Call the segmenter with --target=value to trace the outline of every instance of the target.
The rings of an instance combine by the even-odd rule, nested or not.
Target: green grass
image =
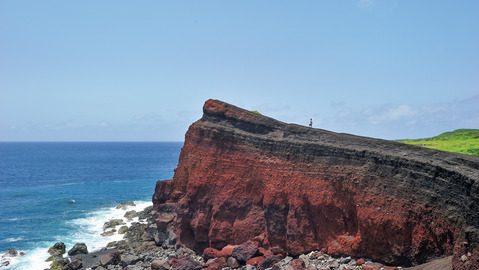
[[[479,156],[479,129],[459,129],[457,130],[443,133],[437,136],[431,138],[417,139],[409,139],[401,140],[399,141],[408,144],[417,145],[429,148],[445,151]]]

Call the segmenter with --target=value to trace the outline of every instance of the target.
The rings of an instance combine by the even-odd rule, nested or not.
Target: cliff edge
[[[202,118],[189,127],[173,179],[158,182],[153,197],[154,208],[158,212],[157,223],[161,242],[181,243],[200,252],[209,247],[220,249],[230,244],[240,244],[250,240],[256,241],[265,249],[283,250],[292,256],[315,250],[322,250],[330,254],[364,257],[388,264],[408,266],[424,263],[434,258],[453,255],[454,269],[479,269],[479,157],[441,152],[395,142],[332,132],[284,123],[217,100],[207,100],[204,106]]]

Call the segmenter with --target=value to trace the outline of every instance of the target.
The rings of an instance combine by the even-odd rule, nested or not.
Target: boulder
[[[306,269],[305,262],[301,259],[293,259],[285,268],[285,270],[304,270]]]
[[[140,261],[141,261],[141,257],[134,255],[131,254],[121,255],[121,261],[122,261],[124,265],[133,265]]]
[[[116,207],[116,209],[120,209],[125,210],[129,207],[133,207],[137,205],[132,201],[127,201],[125,202],[119,203]]]
[[[62,256],[66,251],[66,247],[64,243],[62,242],[58,242],[53,245],[53,246],[48,249],[48,253],[53,256]]]
[[[356,265],[360,266],[364,264],[365,262],[366,261],[362,258],[360,258],[356,260]]]
[[[202,264],[189,256],[184,256],[182,257],[174,258],[169,260],[168,263],[172,268],[172,269],[179,270],[198,270],[202,268]]]
[[[62,270],[78,270],[82,268],[82,261],[78,259],[77,259],[63,266]]]
[[[102,266],[115,265],[119,264],[121,261],[121,255],[119,251],[117,250],[110,250],[110,251],[100,257],[100,263]]]
[[[67,258],[60,258],[56,257],[52,262],[50,265],[50,270],[62,270],[64,267],[65,266],[70,263],[70,260]]]
[[[265,257],[263,256],[258,256],[251,258],[246,261],[247,266],[248,265],[251,265],[257,267],[258,269],[258,267],[265,259]]]
[[[258,269],[263,270],[269,268],[270,268],[275,264],[282,260],[283,256],[279,255],[269,255],[271,256],[266,256],[264,260],[258,265]]]
[[[216,249],[209,247],[203,251],[203,258],[206,260],[219,257],[220,255],[220,251]]]
[[[227,261],[227,265],[232,268],[238,268],[240,265],[238,261],[233,257],[228,257]]]
[[[124,234],[128,232],[128,227],[126,226],[121,226],[118,230],[118,234]]]
[[[11,257],[15,257],[18,256],[19,253],[18,252],[16,249],[10,249],[7,251],[7,255]]]
[[[238,260],[239,262],[243,262],[244,263],[257,254],[258,250],[258,243],[254,241],[248,241],[236,247],[235,247],[232,252],[231,256]]]
[[[111,230],[107,230],[102,233],[101,232],[101,236],[105,236],[104,237],[115,235],[114,234],[116,231],[116,229],[109,229]]]
[[[103,226],[103,230],[108,230],[106,229],[114,228],[119,225],[123,225],[126,223],[122,220],[124,219],[112,219],[112,220],[105,222]]]
[[[157,260],[153,260],[150,266],[152,270],[169,270],[170,268],[170,266],[166,260],[161,260],[155,259]]]
[[[212,259],[206,263],[205,268],[202,269],[213,270],[220,270],[228,266],[226,259],[223,257],[217,257],[219,258]]]
[[[124,215],[124,217],[128,219],[129,220],[134,219],[132,218],[138,217],[138,213],[134,210],[129,210],[131,211],[127,211]]]
[[[88,250],[87,247],[85,243],[77,243],[68,251],[68,255],[71,256],[73,256],[79,254],[88,254]]]

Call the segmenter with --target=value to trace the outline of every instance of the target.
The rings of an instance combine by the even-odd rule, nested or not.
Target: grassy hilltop
[[[400,140],[400,142],[445,151],[479,156],[479,129],[459,129],[450,132],[446,132],[439,135],[431,138],[417,139],[410,139]]]

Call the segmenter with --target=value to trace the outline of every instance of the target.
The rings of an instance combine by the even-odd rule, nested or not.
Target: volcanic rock
[[[116,207],[116,209],[120,209],[125,210],[129,207],[133,207],[137,205],[132,201],[127,201],[125,202],[119,203]]]
[[[232,268],[238,268],[240,265],[238,261],[234,258],[232,257],[228,257],[227,261],[227,265]]]
[[[79,254],[88,254],[88,250],[86,244],[82,243],[77,243],[68,251],[68,255],[71,256],[73,256]]]
[[[7,252],[7,255],[11,257],[15,257],[19,255],[17,254],[19,254],[17,250],[12,248],[13,249],[9,249]]]
[[[81,260],[77,259],[78,260],[74,260],[67,264],[63,266],[62,270],[77,270],[82,268],[82,264]]]
[[[128,232],[128,227],[126,226],[121,226],[118,231],[118,234],[124,234]]]
[[[119,251],[115,250],[112,250],[107,253],[101,256],[100,259],[100,263],[102,266],[115,265],[121,262],[121,256]]]
[[[188,256],[184,256],[182,257],[174,258],[168,261],[168,264],[171,265],[172,269],[179,270],[198,270],[202,268],[202,264],[199,262],[194,260],[192,257]]]
[[[258,243],[253,241],[248,241],[234,248],[231,256],[238,260],[240,262],[245,262],[256,255],[258,251]]]
[[[423,263],[435,258],[453,255],[454,269],[479,269],[479,157],[442,152],[395,142],[332,132],[285,123],[215,100],[208,100],[203,108],[204,116],[189,128],[173,180],[158,181],[153,198],[154,208],[160,217],[165,212],[170,219],[157,221],[159,234],[171,243],[181,243],[201,253],[208,246],[219,250],[228,244],[237,245],[264,235],[261,247],[277,247],[292,255],[298,255],[314,250],[322,250],[330,254],[362,257],[389,264],[407,266]],[[469,253],[468,260],[463,263],[461,256]]]
[[[125,222],[121,219],[112,219],[112,220],[105,222],[103,226],[103,230],[112,229],[110,228],[115,228],[116,226],[125,224]]]
[[[167,262],[166,260],[153,260],[151,264],[151,269],[154,270],[166,270],[170,269],[170,267]]]
[[[134,210],[129,210],[131,211],[127,211],[124,215],[124,217],[128,219],[129,220],[134,219],[132,218],[138,217],[138,213]]]
[[[53,246],[48,249],[48,253],[53,256],[62,256],[66,251],[66,247],[64,243],[62,242],[58,242],[53,245]]]
[[[223,257],[218,257],[207,262],[205,266],[207,267],[202,269],[213,270],[219,270],[224,268],[228,266],[226,259]]]

